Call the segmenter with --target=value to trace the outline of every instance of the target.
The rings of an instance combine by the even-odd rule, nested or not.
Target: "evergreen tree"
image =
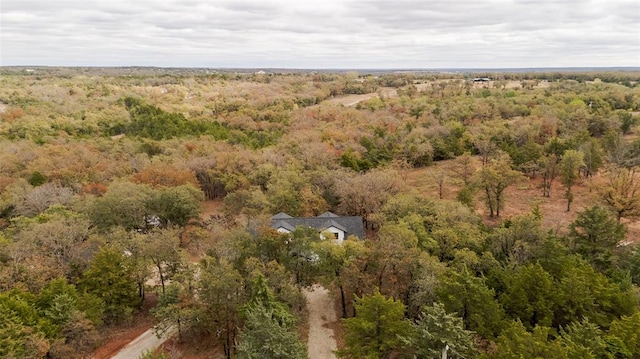
[[[102,247],[94,256],[88,269],[84,272],[81,281],[81,288],[101,299],[105,305],[105,315],[107,320],[118,320],[129,316],[140,302],[136,280],[132,267],[123,252],[113,247]]]
[[[356,317],[343,319],[345,330],[345,349],[339,352],[340,357],[351,358],[383,358],[393,351],[401,349],[404,345],[400,336],[409,337],[412,328],[410,322],[404,318],[405,306],[401,302],[392,298],[387,299],[376,289],[373,295],[356,298],[355,303]]]
[[[441,354],[444,347],[448,346],[450,351],[448,357],[453,359],[458,358],[469,358],[474,357],[477,353],[476,345],[473,340],[473,332],[464,329],[462,319],[446,312],[443,305],[435,302],[433,306],[427,306],[423,307],[418,319],[414,326],[414,331],[411,337],[403,337],[403,339],[411,351],[419,358],[438,358]]]

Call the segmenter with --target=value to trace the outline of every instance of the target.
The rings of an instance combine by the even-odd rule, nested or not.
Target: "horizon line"
[[[144,65],[110,65],[106,66],[80,65],[0,65],[0,68],[32,68],[63,69],[160,69],[211,70],[237,70],[302,71],[358,71],[409,72],[430,72],[453,71],[511,71],[536,70],[540,71],[571,70],[575,71],[586,70],[608,70],[631,71],[640,71],[640,66],[566,66],[534,67],[466,67],[403,67],[393,68],[357,67],[328,67],[324,68],[302,67],[287,67],[233,66],[210,67],[208,66],[166,66]]]

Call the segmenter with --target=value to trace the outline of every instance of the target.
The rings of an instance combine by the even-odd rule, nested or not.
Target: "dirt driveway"
[[[114,359],[133,359],[138,358],[148,351],[152,352],[160,346],[174,334],[174,330],[168,330],[163,336],[159,337],[157,336],[152,328],[146,331],[124,347],[118,353],[111,358]]]
[[[333,301],[329,294],[328,290],[316,284],[311,290],[305,290],[309,313],[308,355],[310,359],[336,359],[334,352],[337,348],[337,344],[335,339],[333,330],[327,327],[327,324],[335,322],[337,317]]]

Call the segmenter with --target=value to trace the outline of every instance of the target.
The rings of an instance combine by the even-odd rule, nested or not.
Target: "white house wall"
[[[333,227],[330,227],[325,230],[326,231],[335,234],[337,233],[338,235],[337,241],[340,242],[342,242],[345,238],[345,232],[337,228]]]

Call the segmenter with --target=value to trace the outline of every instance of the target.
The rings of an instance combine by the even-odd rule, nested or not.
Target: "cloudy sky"
[[[476,68],[640,66],[640,0],[336,0],[0,0],[0,65],[213,67],[288,68]]]

